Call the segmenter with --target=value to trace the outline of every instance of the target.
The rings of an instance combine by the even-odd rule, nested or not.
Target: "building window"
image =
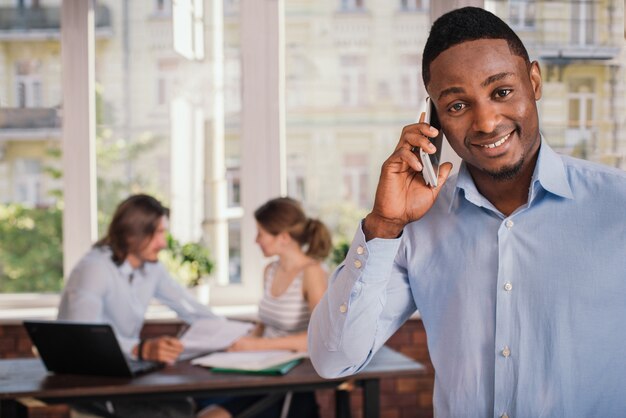
[[[534,0],[511,0],[509,4],[509,22],[511,26],[518,29],[531,28],[535,28],[535,14],[536,6]]]
[[[340,58],[341,70],[341,104],[348,106],[358,106],[367,104],[367,74],[366,61],[365,57],[353,56],[344,56]]]
[[[356,11],[364,11],[365,9],[365,0],[340,0],[340,10],[343,11],[351,12]]]
[[[231,166],[227,168],[226,172],[227,192],[227,200],[229,208],[235,208],[241,206],[241,175],[239,166]]]
[[[16,70],[15,82],[16,90],[16,106],[22,108],[42,107],[42,87],[40,71],[41,65],[40,61],[36,60],[23,60],[17,62],[15,66]]]
[[[20,203],[27,206],[33,207],[37,206],[43,202],[42,195],[42,169],[40,160],[25,158],[19,158],[14,161],[14,202]]]
[[[400,11],[424,11],[429,10],[430,4],[430,0],[400,0]]]
[[[169,16],[171,15],[172,11],[172,4],[171,0],[155,0],[154,6],[154,12],[156,15]]]
[[[591,45],[594,41],[594,11],[593,7],[594,3],[590,0],[580,0],[571,4],[572,10],[572,20],[571,18],[572,25],[571,40],[573,45]]]
[[[205,54],[204,47],[204,26],[203,22],[204,16],[203,0],[173,0],[173,20],[174,42],[174,50],[189,60],[202,60]]]
[[[594,88],[594,80],[590,78],[583,78],[585,79],[571,80],[569,87],[568,100],[569,128],[580,129],[590,129],[593,125],[593,113],[595,97]]]
[[[421,77],[420,64],[421,63],[420,56],[416,54],[409,55],[404,55],[400,57],[399,80],[399,101],[402,106],[409,107],[417,107],[420,102],[420,97],[423,90]]]
[[[299,201],[306,201],[306,158],[303,154],[299,153],[297,154],[289,154],[287,157],[287,195]]]
[[[568,127],[565,139],[565,144],[567,148],[578,148],[574,153],[583,158],[590,158],[595,151],[595,143],[593,133],[595,114],[594,116],[595,99],[594,80],[590,78],[575,79],[570,81],[568,89]]]
[[[371,194],[368,186],[369,182],[369,159],[367,153],[353,153],[344,155],[343,180],[344,191],[343,196],[344,200],[352,202],[356,207],[369,207],[371,198]]]
[[[163,106],[168,104],[172,98],[172,93],[174,89],[176,71],[178,67],[178,63],[176,59],[163,59],[158,61],[157,68],[157,85],[156,104],[159,106]]]

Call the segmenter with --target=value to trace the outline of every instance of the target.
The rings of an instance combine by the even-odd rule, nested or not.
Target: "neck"
[[[521,170],[515,178],[508,180],[497,180],[488,174],[468,165],[468,168],[477,187],[480,193],[486,198],[502,213],[506,216],[508,216],[521,206],[527,203],[530,185],[538,157],[537,152],[528,163],[524,164]]]
[[[279,255],[279,267],[284,270],[287,271],[299,270],[303,264],[308,263],[308,257],[302,251],[298,246],[298,248],[284,253]]]
[[[131,265],[133,269],[136,269],[142,266],[143,262],[141,259],[132,254],[129,254],[126,259],[127,262]]]

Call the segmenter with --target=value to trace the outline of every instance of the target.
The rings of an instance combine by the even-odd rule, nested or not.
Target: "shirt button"
[[[354,262],[354,266],[358,269],[361,268],[362,264],[363,263],[359,260],[355,260]]]
[[[362,246],[358,246],[356,250],[356,251],[358,255],[362,255],[364,252],[364,248]]]
[[[511,352],[508,346],[505,346],[501,353],[503,357],[508,358],[510,356]]]
[[[504,290],[508,292],[512,290],[512,284],[509,282],[508,282],[504,284]]]
[[[501,418],[509,418],[508,414],[505,413],[501,415]]]
[[[341,313],[343,313],[347,312],[347,305],[344,303],[340,305],[339,309]]]
[[[514,222],[510,219],[505,222],[505,225],[507,229],[511,229],[514,225]]]

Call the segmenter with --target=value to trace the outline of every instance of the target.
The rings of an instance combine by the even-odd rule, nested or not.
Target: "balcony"
[[[61,131],[61,122],[60,111],[55,108],[4,108],[0,110],[0,140],[18,140],[23,141],[49,139],[60,139]]]
[[[60,19],[61,11],[60,7],[0,7],[0,40],[37,40],[60,39]],[[95,24],[95,34],[99,37],[110,37],[112,34],[112,20],[109,8],[103,5],[96,5],[94,18]]]

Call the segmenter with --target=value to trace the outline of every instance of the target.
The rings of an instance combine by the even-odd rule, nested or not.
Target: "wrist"
[[[146,341],[145,339],[141,339],[137,347],[137,358],[140,360],[144,360],[144,357],[143,352]]]
[[[363,221],[362,228],[367,242],[375,238],[390,239],[394,239],[400,236],[405,225],[403,222],[382,217],[373,213],[369,213]]]

